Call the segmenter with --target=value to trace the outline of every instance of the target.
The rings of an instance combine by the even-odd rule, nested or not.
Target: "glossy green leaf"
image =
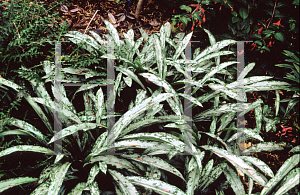
[[[0,181],[0,192],[2,192],[8,189],[22,184],[35,182],[36,180],[37,182],[38,178],[26,177],[17,177],[19,178],[14,178]]]
[[[229,183],[231,187],[235,193],[237,195],[245,195],[245,192],[244,187],[239,177],[233,169],[227,165],[225,170],[223,171],[225,176],[226,176],[227,180]]]

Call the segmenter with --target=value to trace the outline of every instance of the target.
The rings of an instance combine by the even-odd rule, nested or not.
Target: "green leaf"
[[[257,158],[250,156],[241,156],[240,158],[247,162],[249,162],[256,166],[257,167],[263,172],[269,176],[272,177],[274,177],[274,175],[272,171],[266,163]]]
[[[185,180],[180,172],[174,167],[162,159],[158,158],[159,157],[150,156],[142,155],[144,156],[136,155],[123,155],[123,157],[131,159],[141,163],[149,165],[162,169],[171,173],[179,177],[185,181]]]
[[[50,149],[43,147],[39,146],[25,145],[16,145],[18,146],[13,146],[4,150],[3,149],[0,153],[0,157],[2,157],[10,154],[16,152],[33,152],[49,154],[55,154],[53,153],[55,152]]]
[[[235,23],[239,21],[240,19],[237,17],[232,17],[232,23]]]
[[[169,184],[159,180],[150,179],[146,179],[142,177],[134,176],[127,176],[126,179],[127,179],[132,183],[135,185],[138,185],[146,188],[151,189],[160,194],[165,195],[185,195],[185,193],[181,190],[175,186]]]
[[[87,182],[87,183],[85,184],[90,185],[94,182],[95,177],[96,177],[100,170],[100,169],[96,163],[91,169],[88,177]]]
[[[186,185],[186,194],[189,195],[194,195],[194,190],[196,186],[197,186],[200,179],[200,174],[197,168],[195,169],[193,169],[188,175],[188,181]]]
[[[106,20],[104,20],[104,22],[108,31],[112,37],[114,42],[118,45],[116,46],[120,46],[120,43],[119,34],[115,27],[108,21]]]
[[[206,150],[210,150],[220,157],[225,158],[234,166],[239,169],[245,174],[249,177],[251,178],[261,185],[264,186],[266,182],[264,180],[261,176],[257,174],[256,170],[252,167],[250,166],[246,163],[239,157],[233,154],[230,154],[226,151],[222,149],[217,148],[212,146],[200,146]]]
[[[300,145],[294,147],[288,152],[294,152],[292,153],[299,152],[300,152]]]
[[[280,145],[276,143],[270,142],[265,142],[261,143],[255,144],[244,150],[243,150],[242,154],[253,153],[264,151],[270,151],[283,150],[284,148]]]
[[[8,189],[22,184],[35,182],[36,180],[37,182],[38,178],[24,177],[20,177],[18,178],[14,178],[0,181],[0,192],[2,192]]]
[[[294,169],[289,173],[285,179],[285,181],[282,185],[277,191],[274,195],[279,195],[287,193],[288,191],[297,185],[298,185],[300,180],[299,181],[300,175],[300,168],[295,168],[297,169]]]
[[[127,68],[121,67],[123,66],[120,66],[116,67],[116,70],[122,72],[122,74],[123,74],[129,77],[135,81],[145,90],[145,87],[144,86],[137,76],[134,72]]]
[[[284,178],[284,176],[288,174],[290,170],[292,170],[295,166],[299,164],[300,158],[300,154],[295,154],[284,162],[284,163],[277,172],[275,176],[270,180],[267,183],[264,187],[262,191],[261,190],[261,195],[265,195],[269,194],[274,187],[278,184],[278,182]]]
[[[248,12],[246,8],[243,7],[239,9],[239,15],[244,19],[246,19],[248,16]]]
[[[83,191],[86,187],[86,183],[85,182],[81,182],[77,184],[71,191],[71,192],[68,193],[68,195],[81,195]]]
[[[108,170],[109,172],[112,176],[117,182],[120,187],[122,192],[123,192],[124,195],[138,195],[138,191],[136,189],[132,184],[131,182],[127,180],[127,177],[126,177],[120,173],[116,171],[112,170]]]
[[[228,182],[230,183],[231,187],[235,193],[237,195],[245,195],[245,192],[244,187],[239,177],[235,171],[229,166],[227,165],[225,170],[223,171],[225,176],[226,176]]]
[[[180,9],[191,12],[192,10],[192,8],[185,5],[181,5],[180,8]]]
[[[162,87],[167,92],[172,94],[173,99],[167,99],[168,102],[173,111],[178,115],[181,116],[183,112],[182,104],[180,104],[180,102],[176,92],[170,84],[161,78],[160,78],[155,75],[148,73],[141,73],[140,75],[146,78],[151,82],[157,85]]]
[[[79,124],[73,125],[63,129],[59,132],[54,135],[51,139],[48,144],[49,144],[57,140],[61,139],[65,137],[73,134],[79,131],[80,130],[85,130],[83,131],[94,129],[98,126],[100,126],[95,123],[83,123]],[[100,127],[104,127],[102,124]]]
[[[177,59],[181,54],[188,44],[192,36],[193,32],[190,33],[184,37],[184,39],[178,43],[177,43],[176,47],[176,51],[173,57],[173,60],[177,60]]]
[[[50,174],[50,185],[48,190],[48,195],[58,195],[63,182],[66,174],[71,164],[70,162],[66,162],[60,166],[51,173]]]
[[[284,41],[284,37],[283,33],[279,32],[278,32],[276,33],[275,33],[274,37],[278,40],[282,42]]]

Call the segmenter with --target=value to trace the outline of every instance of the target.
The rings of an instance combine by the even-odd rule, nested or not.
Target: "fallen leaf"
[[[124,15],[123,15],[118,19],[118,23],[121,22],[123,22],[125,20],[126,16]]]
[[[116,20],[114,16],[110,13],[108,13],[108,17],[111,23],[116,24]]]
[[[150,25],[154,26],[158,26],[159,24],[156,20],[155,18],[154,21],[149,23]]]

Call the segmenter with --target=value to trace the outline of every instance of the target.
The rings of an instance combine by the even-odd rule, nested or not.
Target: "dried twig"
[[[91,22],[94,18],[96,14],[99,10],[96,10],[96,11],[92,18],[88,24],[82,36],[83,37],[87,30]]]
[[[13,22],[14,25],[17,31],[19,37],[20,39],[20,34],[17,27],[15,23]]]
[[[277,4],[277,0],[276,0],[274,6],[271,19],[270,20],[266,28],[266,30],[267,30],[274,16],[275,9]]]

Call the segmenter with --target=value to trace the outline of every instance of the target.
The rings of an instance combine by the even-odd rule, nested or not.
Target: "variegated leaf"
[[[118,183],[118,184],[120,187],[120,188],[124,195],[138,195],[138,193],[136,189],[132,184],[130,181],[128,181],[126,177],[120,173],[116,171],[112,170],[108,170],[109,172]]]
[[[181,190],[175,186],[169,184],[159,180],[150,179],[146,179],[142,177],[132,176],[127,176],[126,178],[132,183],[146,188],[151,189],[163,195],[185,195],[185,193]]]
[[[136,155],[122,155],[126,158],[128,158],[139,162],[153,166],[164,170],[174,174],[184,180],[185,180],[180,172],[174,167],[168,163],[161,159],[157,157],[151,156],[144,156],[146,155],[141,156],[134,154]]]
[[[266,195],[270,193],[273,188],[277,185],[279,181],[283,179],[289,172],[291,170],[297,165],[299,164],[300,160],[300,154],[296,154],[290,157],[290,158],[286,160],[276,173],[274,177],[270,180],[267,183],[264,187],[262,191],[261,190],[261,195]]]

